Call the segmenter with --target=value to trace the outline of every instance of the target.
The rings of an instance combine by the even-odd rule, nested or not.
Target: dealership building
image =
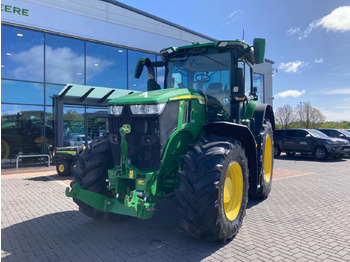
[[[68,83],[76,87],[95,86],[128,90],[146,91],[147,81],[147,74],[143,74],[138,80],[133,77],[136,63],[140,57],[149,58],[153,61],[161,61],[159,50],[171,46],[178,46],[215,41],[217,40],[210,37],[144,12],[113,0],[73,0],[69,1],[53,0],[3,0],[1,4],[1,39],[2,43],[1,62],[1,116],[2,134],[1,138],[2,154],[2,166],[11,165],[11,158],[19,154],[47,153],[55,143],[54,99]],[[76,145],[80,143],[78,135],[88,128],[91,136],[107,132],[108,128],[102,120],[89,119],[89,123],[84,123],[86,114],[107,112],[105,106],[80,103],[80,104],[65,104],[63,108],[63,133],[65,145]],[[258,88],[260,101],[272,104],[272,60],[254,68],[254,83]],[[163,87],[164,70],[158,69],[156,73],[158,83]]]

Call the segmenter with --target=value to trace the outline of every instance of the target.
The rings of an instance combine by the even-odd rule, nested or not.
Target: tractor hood
[[[187,99],[197,99],[201,105],[205,103],[204,97],[198,92],[192,89],[177,89],[171,88],[173,89],[166,89],[144,92],[133,92],[127,95],[119,97],[109,101],[108,105],[113,105],[136,104],[151,104],[162,103],[172,101]]]

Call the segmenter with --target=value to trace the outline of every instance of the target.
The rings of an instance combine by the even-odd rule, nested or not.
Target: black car
[[[338,138],[344,139],[350,141],[350,131],[339,129],[317,129],[328,136]]]
[[[330,137],[319,131],[315,129],[286,129],[284,130],[276,130],[274,140],[274,156],[276,157],[280,156],[281,152],[286,152],[286,154],[290,156],[296,153],[309,154],[313,154],[317,159],[322,160],[326,159],[330,156],[337,159],[343,157],[345,153],[350,152],[350,145],[349,141],[342,139]]]

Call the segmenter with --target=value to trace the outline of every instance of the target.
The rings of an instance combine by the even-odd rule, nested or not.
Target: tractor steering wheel
[[[195,77],[195,82],[202,82],[202,81],[206,83],[210,82],[211,80],[211,78],[209,74],[205,73],[199,73],[201,74],[197,74]]]

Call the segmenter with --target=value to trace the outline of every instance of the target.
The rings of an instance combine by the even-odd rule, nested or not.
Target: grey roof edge
[[[179,25],[177,24],[164,19],[148,13],[130,6],[120,2],[113,0],[101,0],[99,1],[107,2],[109,3],[120,7],[131,11],[150,18],[152,19],[171,26],[187,32],[200,37],[207,39],[207,40],[215,42],[219,40],[216,39],[195,31]]]

